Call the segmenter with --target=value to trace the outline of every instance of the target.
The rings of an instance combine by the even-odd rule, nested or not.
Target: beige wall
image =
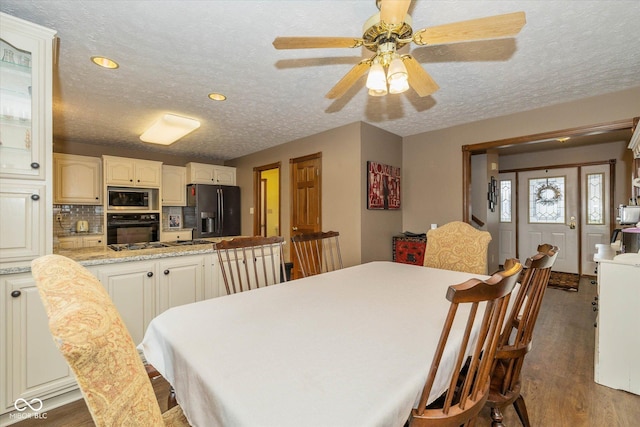
[[[360,201],[362,222],[361,227],[362,232],[361,241],[362,262],[381,260],[391,261],[392,257],[392,236],[403,231],[402,226],[402,209],[404,209],[403,180],[401,176],[401,210],[367,210],[367,161],[374,161],[401,168],[402,174],[402,138],[394,134],[390,133],[368,124],[362,122],[361,147],[361,190]]]
[[[366,209],[366,162],[370,160],[401,167],[402,157],[402,138],[365,123],[358,122],[315,135],[287,143],[230,161],[228,165],[237,166],[237,180],[242,189],[242,231],[244,235],[251,231],[252,217],[249,210],[253,202],[252,168],[281,161],[281,224],[282,234],[289,242],[290,234],[290,178],[289,159],[322,152],[322,229],[339,231],[343,261],[346,266],[377,260],[392,260],[392,236],[402,231],[402,211],[375,211]],[[288,247],[284,257],[290,259]]]
[[[403,177],[404,181],[403,198],[403,228],[413,231],[426,230],[430,223],[444,223],[462,218],[462,161],[461,146],[515,137],[627,119],[640,115],[640,87],[628,90],[515,114],[466,124],[407,137],[403,138]]]
[[[242,234],[251,234],[253,218],[249,211],[253,204],[253,168],[281,161],[281,231],[288,243],[285,248],[285,258],[289,261],[290,239],[290,172],[289,159],[322,152],[322,229],[340,231],[344,265],[355,265],[360,263],[361,257],[360,233],[361,229],[360,207],[361,209],[360,133],[361,123],[354,123],[314,135],[293,141],[227,162],[228,166],[235,166],[237,170],[237,183],[242,189]]]

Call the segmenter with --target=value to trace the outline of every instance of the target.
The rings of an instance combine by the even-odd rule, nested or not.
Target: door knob
[[[297,231],[298,229],[298,228],[294,226],[293,228],[292,226],[292,230],[294,231]]]
[[[576,220],[575,216],[571,216],[570,218],[569,227],[571,229],[575,229],[576,227]]]

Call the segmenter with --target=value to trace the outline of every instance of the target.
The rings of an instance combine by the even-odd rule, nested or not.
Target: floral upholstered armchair
[[[480,274],[487,274],[488,266],[488,245],[492,239],[490,233],[486,231],[481,231],[464,222],[454,221],[427,232],[427,241],[424,259],[424,266],[429,267]]]
[[[31,265],[34,277],[49,320],[49,327],[57,346],[73,370],[94,422],[98,426],[188,426],[187,421],[179,405],[162,414],[158,403],[152,385],[132,339],[118,312],[101,283],[88,271],[74,260],[58,255],[47,255],[34,260]]]

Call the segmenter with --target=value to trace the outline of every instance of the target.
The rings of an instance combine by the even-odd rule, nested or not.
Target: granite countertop
[[[115,251],[106,246],[72,249],[55,249],[54,253],[65,256],[80,263],[82,266],[90,266],[112,264],[135,261],[149,260],[172,257],[203,254],[214,253],[213,243],[229,238],[209,238],[207,239],[198,239],[210,241],[212,244],[205,244],[182,246],[172,246],[159,248],[135,250]],[[30,266],[20,266],[16,267],[8,267],[0,268],[0,275],[30,272]]]

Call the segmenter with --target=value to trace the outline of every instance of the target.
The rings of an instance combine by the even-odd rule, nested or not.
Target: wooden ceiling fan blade
[[[372,60],[370,59],[366,59],[355,65],[333,88],[326,94],[326,98],[331,99],[336,99],[342,97],[347,91],[369,68],[371,64]]]
[[[435,81],[426,71],[416,59],[410,55],[402,55],[401,57],[406,68],[407,68],[409,85],[417,92],[420,97],[428,96],[434,93],[439,89],[439,85]]]
[[[513,36],[519,33],[526,22],[525,12],[515,12],[512,13],[464,21],[421,29],[414,33],[413,40],[417,45],[429,45],[462,42],[467,41],[497,38]]]
[[[361,46],[363,43],[363,39],[348,37],[277,37],[273,42],[274,47],[277,49],[296,49],[319,48],[353,48]]]
[[[380,20],[389,25],[398,25],[403,23],[409,7],[412,0],[382,0],[380,6]]]

